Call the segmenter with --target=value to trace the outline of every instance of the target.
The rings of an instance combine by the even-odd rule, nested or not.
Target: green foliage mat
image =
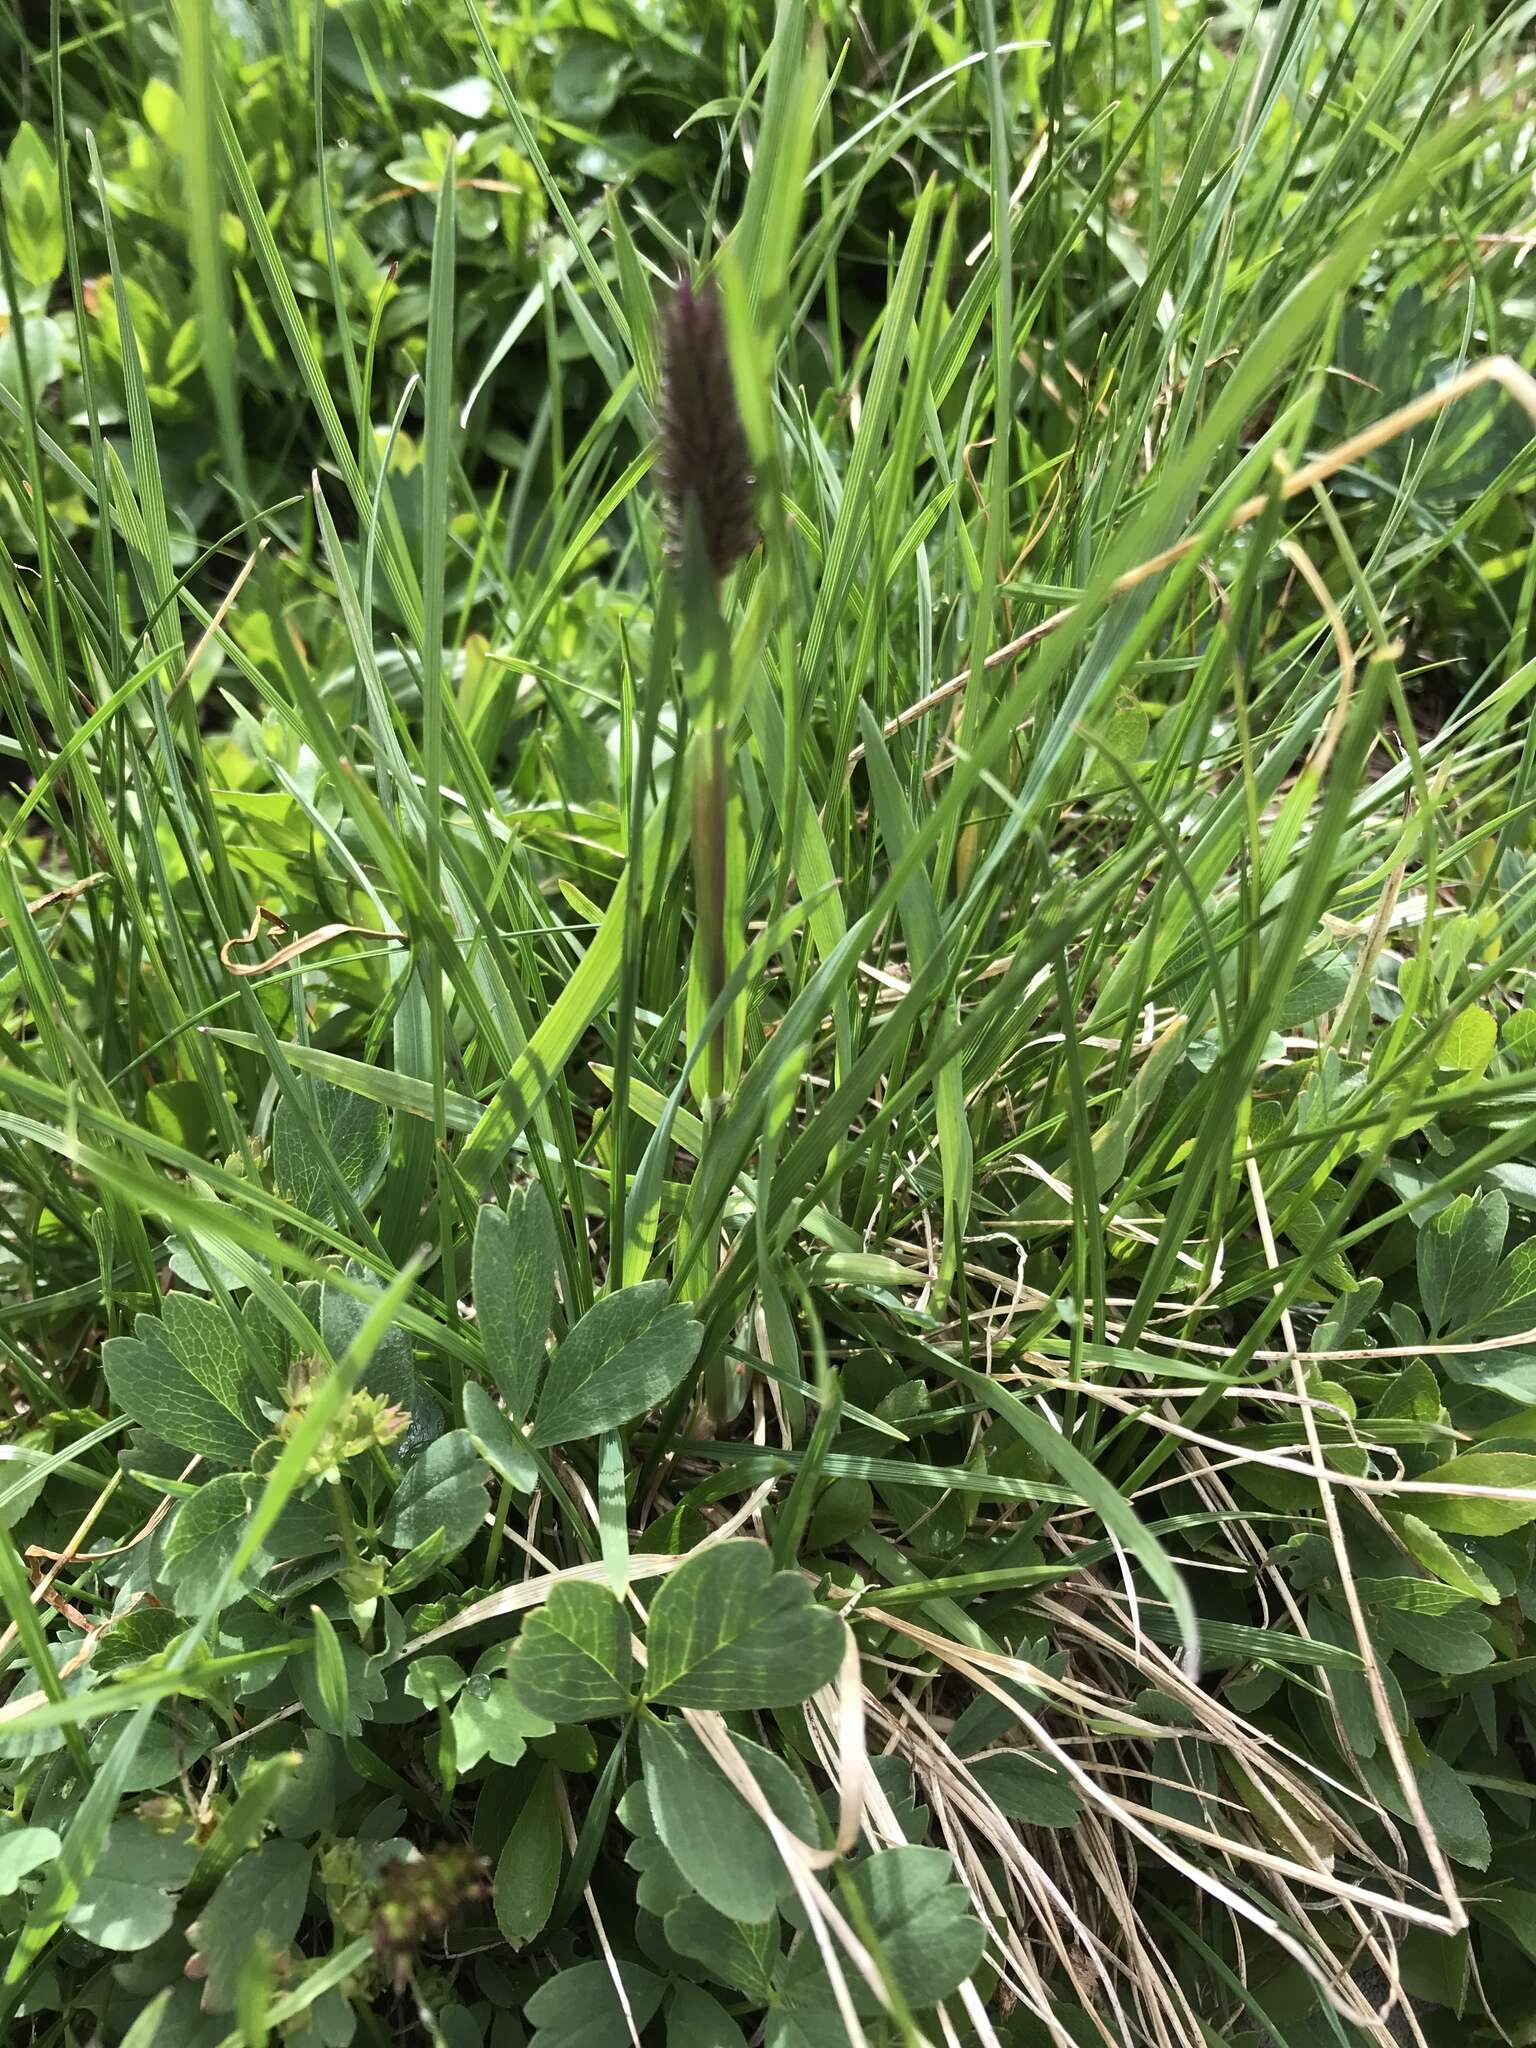
[[[1219,2048],[1536,2044],[1536,1002],[1536,809],[1529,9],[995,0],[27,0],[0,23],[0,2034],[19,2048],[616,2048]]]

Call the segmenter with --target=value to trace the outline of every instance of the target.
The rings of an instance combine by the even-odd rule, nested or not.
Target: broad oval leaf
[[[658,1835],[679,1870],[700,1896],[729,1920],[758,1925],[775,1916],[779,1899],[791,1890],[791,1877],[768,1829],[690,1730],[648,1718],[640,1727],[640,1748],[648,1806]],[[771,1752],[739,1737],[734,1745],[777,1816],[801,1840],[814,1846],[818,1840],[814,1809],[788,1766]]]
[[[774,1978],[780,1959],[780,1929],[776,1922],[746,1923],[731,1921],[698,1896],[690,1895],[667,1912],[663,1921],[668,1942],[675,1951],[705,1964],[712,1979],[731,1986],[761,2004],[773,2000]]]
[[[1484,1604],[1497,1605],[1500,1597],[1498,1588],[1466,1548],[1453,1547],[1418,1515],[1389,1513],[1386,1518],[1411,1555],[1422,1565],[1449,1586]]]
[[[442,1561],[464,1549],[479,1529],[488,1509],[485,1464],[468,1432],[454,1431],[429,1444],[404,1475],[380,1530],[382,1540],[392,1548],[408,1551],[426,1540],[440,1528],[445,1540]]]
[[[953,1880],[950,1855],[936,1848],[909,1846],[882,1850],[855,1865],[849,1874],[863,1901],[888,1978],[912,2010],[922,2010],[951,1995],[979,1965],[985,1945],[985,1930],[970,1909],[967,1892]],[[785,2013],[799,2021],[812,2040],[836,2039],[836,2005],[815,1943],[806,1941],[797,1949],[784,1982]],[[858,2011],[872,2017],[881,2009],[872,1987],[850,1973],[850,1989]]]
[[[203,1981],[203,2009],[211,2013],[234,2010],[241,1966],[249,1955],[254,1941],[265,1941],[279,1955],[291,1944],[300,1926],[310,1885],[311,1859],[309,1851],[294,1842],[274,1837],[241,1859],[220,1882],[198,1919],[185,1931],[195,1950],[186,1975]]]
[[[1497,1021],[1490,1012],[1476,1007],[1469,1007],[1461,1012],[1451,1023],[1442,1037],[1435,1056],[1441,1066],[1474,1076],[1484,1072],[1494,1051],[1497,1037]]]
[[[492,1398],[477,1382],[469,1381],[464,1386],[463,1405],[465,1425],[481,1455],[503,1481],[516,1492],[529,1493],[538,1483],[538,1468],[519,1437]]]
[[[1487,1668],[1495,1661],[1496,1649],[1485,1633],[1489,1623],[1479,1610],[1473,1609],[1473,1618],[1387,1607],[1373,1617],[1372,1632],[1379,1646],[1403,1655],[1429,1672],[1444,1677],[1467,1674]]]
[[[1514,1336],[1530,1328],[1536,1320],[1536,1239],[1526,1239],[1514,1248],[1501,1264],[1493,1282],[1492,1298],[1485,1312],[1476,1322],[1479,1337]]]
[[[1478,1901],[1476,1910],[1485,1917],[1491,1916],[1531,1959],[1536,1963],[1536,1891],[1510,1886],[1499,1896]]]
[[[716,2000],[699,1986],[678,1980],[672,1987],[667,2015],[667,2048],[744,2048],[745,2036],[741,2029]]]
[[[1489,1298],[1508,1226],[1509,1214],[1507,1198],[1497,1191],[1488,1196],[1460,1195],[1426,1222],[1417,1239],[1417,1268],[1421,1294],[1432,1331],[1479,1327],[1481,1315],[1493,1305]]]
[[[53,1861],[59,1854],[61,1846],[60,1838],[50,1827],[22,1826],[0,1835],[0,1899],[14,1894],[23,1878]]]
[[[31,122],[22,122],[15,132],[0,175],[0,197],[4,201],[13,259],[22,279],[38,288],[52,287],[64,267],[66,247],[57,173],[51,151]]]
[[[173,1593],[177,1612],[192,1616],[211,1601],[244,1536],[251,1509],[244,1474],[226,1473],[207,1482],[179,1506],[164,1545],[161,1575]],[[260,1548],[225,1597],[232,1602],[242,1585],[271,1565],[271,1553]]]
[[[1416,1497],[1415,1506],[1418,1517],[1433,1528],[1464,1534],[1489,1536],[1509,1533],[1536,1519],[1536,1499],[1503,1500],[1491,1495]],[[1424,1482],[1536,1491],[1536,1456],[1530,1453],[1473,1451],[1457,1456],[1424,1475]]]
[[[1492,1852],[1487,1816],[1478,1797],[1461,1773],[1436,1752],[1431,1751],[1419,1772],[1419,1787],[1426,1812],[1442,1848],[1453,1860],[1481,1871],[1488,1868]],[[1383,1803],[1399,1806],[1383,1796]]]
[[[522,1947],[543,1929],[557,1896],[564,1851],[564,1843],[557,1796],[558,1775],[553,1766],[544,1767],[516,1819],[496,1864],[493,1895],[495,1919],[507,1942]]]
[[[477,1215],[473,1250],[472,1281],[476,1321],[489,1370],[515,1421],[525,1419],[531,1411],[544,1373],[558,1255],[553,1215],[541,1187],[514,1190],[504,1211],[488,1204]]]
[[[1082,1802],[1070,1780],[1057,1767],[1011,1748],[988,1753],[969,1762],[969,1770],[1005,1817],[1048,1829],[1072,1825],[1082,1812]]]
[[[633,1663],[628,1626],[621,1604],[607,1587],[580,1581],[556,1583],[543,1607],[530,1614],[508,1658],[508,1673],[515,1699],[525,1710],[558,1723],[594,1719],[626,1712],[633,1703],[632,1684]]]
[[[71,1929],[100,1947],[131,1953],[148,1947],[170,1928],[174,1915],[173,1894],[186,1882],[198,1860],[198,1850],[185,1835],[160,1835],[132,1816],[113,1820],[104,1849],[65,1918]]]
[[[667,1981],[641,1965],[623,1961],[617,1966],[629,2015],[620,2003],[613,1976],[606,1961],[581,1962],[542,1982],[524,2006],[525,2019],[536,2029],[531,2048],[611,2048],[632,2038],[630,2028],[643,2029],[659,2008]]]
[[[683,1380],[697,1355],[703,1331],[685,1304],[668,1304],[666,1282],[652,1280],[601,1298],[579,1321],[555,1353],[548,1369],[530,1443],[537,1448],[584,1439],[632,1420],[665,1400]]]
[[[311,1098],[307,1103],[283,1099],[273,1117],[272,1162],[275,1187],[280,1196],[318,1224],[331,1224],[341,1219],[337,1179],[360,1207],[376,1188],[389,1158],[389,1114],[380,1104],[328,1082],[307,1076],[302,1085]]]
[[[649,1700],[724,1712],[794,1705],[809,1697],[836,1676],[843,1653],[845,1624],[815,1603],[809,1585],[797,1572],[774,1572],[768,1551],[754,1542],[739,1540],[707,1546],[683,1562],[665,1581],[652,1606],[647,1641],[646,1696]]]

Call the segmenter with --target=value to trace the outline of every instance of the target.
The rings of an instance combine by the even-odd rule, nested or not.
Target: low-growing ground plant
[[[1530,11],[1304,0],[1276,7],[533,0],[422,9],[384,0],[53,0],[0,22],[0,1176],[0,2033],[26,2047],[743,2048],[1185,2048],[1535,2042],[1536,912]]]

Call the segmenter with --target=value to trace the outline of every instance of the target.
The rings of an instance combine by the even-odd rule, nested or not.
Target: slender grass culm
[[[696,934],[695,973],[706,1013],[723,993],[727,971],[726,899],[731,793],[727,727],[731,675],[730,644],[721,602],[721,582],[757,540],[749,449],[734,389],[720,296],[711,282],[696,288],[684,277],[674,291],[663,322],[658,465],[666,512],[668,557],[680,585],[689,757]],[[722,1017],[712,1031],[705,1057],[706,1105],[717,1105],[727,1087],[727,1023]]]
[[[663,496],[668,562],[679,586],[695,925],[688,1003],[689,1040],[696,1057],[701,1049],[703,1130],[705,1146],[741,1067],[741,1003],[719,1010],[733,951],[740,951],[741,933],[730,929],[731,870],[740,859],[729,738],[733,654],[721,597],[724,578],[757,541],[750,456],[735,390],[721,299],[712,281],[698,286],[680,278],[663,320],[658,418],[658,467]],[[705,1369],[705,1397],[712,1417],[724,1420],[739,1389],[741,1375],[726,1361]],[[698,1270],[703,1278],[714,1271],[714,1256],[708,1254]]]

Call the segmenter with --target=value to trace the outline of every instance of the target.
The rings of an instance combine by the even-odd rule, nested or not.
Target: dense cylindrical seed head
[[[718,579],[756,544],[758,534],[753,505],[754,484],[747,441],[736,398],[719,296],[711,284],[697,290],[685,279],[679,283],[663,315],[661,338],[662,377],[658,415],[658,474],[666,505],[668,549],[674,564],[680,561],[688,504],[694,503],[712,571]]]

